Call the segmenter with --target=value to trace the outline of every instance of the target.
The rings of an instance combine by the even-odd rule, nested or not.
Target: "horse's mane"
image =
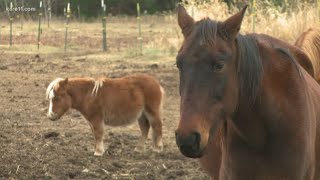
[[[46,92],[46,98],[49,99],[49,95],[50,93],[56,86],[60,81],[65,80],[62,78],[57,78],[51,82],[48,86]]]
[[[263,70],[263,66],[260,58],[260,54],[257,42],[254,36],[247,35],[243,36],[244,35],[238,35],[237,38],[237,42],[240,55],[240,58],[238,64],[239,87],[240,89],[240,98],[242,98],[247,97],[248,99],[249,105],[251,105],[255,102],[256,98],[258,95],[260,90],[262,79]]]
[[[288,58],[289,58],[289,59],[299,73],[300,77],[302,77],[302,73],[300,67],[299,69],[299,64],[296,60],[294,56],[292,54],[289,49],[281,48],[275,48],[277,51],[283,54]]]
[[[254,104],[255,100],[258,95],[261,84],[262,78],[263,68],[262,63],[260,59],[260,55],[256,40],[253,36],[245,35],[247,36],[239,35],[237,37],[237,45],[240,53],[239,57],[239,61],[237,65],[238,70],[239,92],[241,98],[246,98],[249,102],[249,104]],[[217,35],[226,40],[230,38],[227,33],[225,27],[222,26],[221,22],[214,21],[208,18],[204,18],[196,23],[196,32],[194,35],[196,39],[200,39],[200,43],[211,45],[215,43],[215,39]]]
[[[90,81],[92,81],[94,85],[93,89],[92,90],[91,95],[93,96],[97,95],[99,89],[103,86],[104,80],[103,78],[96,79],[92,78],[90,78]],[[49,98],[49,95],[52,90],[60,83],[58,82],[65,80],[62,78],[57,78],[51,82],[48,86],[46,92],[46,97]],[[85,80],[82,78],[74,78],[77,80]],[[72,81],[73,79],[71,78],[70,80]],[[85,79],[87,79],[86,77]]]
[[[195,34],[196,38],[195,36],[196,39],[200,39],[200,44],[207,44],[212,45],[215,41],[216,36],[218,31],[218,22],[214,21],[209,18],[205,18],[197,22],[196,23],[197,29]]]
[[[103,86],[104,80],[102,79],[96,79],[98,80],[93,80],[94,84],[94,87],[92,91],[92,96],[97,95],[99,88],[101,88]]]
[[[314,72],[316,78],[320,72],[320,29],[318,28],[310,28],[305,32],[296,40],[295,45],[301,48],[307,55],[310,59],[313,65]]]

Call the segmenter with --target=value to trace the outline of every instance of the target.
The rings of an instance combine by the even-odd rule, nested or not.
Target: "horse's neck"
[[[74,80],[70,80],[69,85],[68,83],[68,88],[67,92],[69,93],[72,98],[72,108],[73,108],[81,112],[82,110],[83,112],[83,108],[88,101],[92,96],[93,83],[89,80],[84,81]]]
[[[249,107],[246,99],[240,100],[238,109],[234,115],[231,122],[227,122],[227,130],[230,130],[227,135],[240,138],[249,146],[262,149],[267,142],[267,136],[271,127],[273,132],[282,132],[286,127],[277,125],[277,123],[292,118],[298,118],[296,117],[292,117],[286,112],[290,111],[290,106],[300,110],[305,104],[301,104],[305,98],[305,86],[303,76],[305,75],[303,70],[300,71],[299,66],[286,55],[281,54],[278,50],[265,46],[260,46],[260,48],[269,54],[261,54],[261,59],[263,59],[263,76],[260,91],[255,103]]]
[[[242,105],[240,104],[237,111],[231,119],[230,117],[227,121],[227,126],[224,128],[227,128],[227,137],[225,138],[240,138],[247,146],[252,148],[259,149],[263,148],[265,143],[266,143],[266,130],[264,126],[263,118],[259,115],[260,110],[259,107],[254,106],[249,108],[247,105]]]

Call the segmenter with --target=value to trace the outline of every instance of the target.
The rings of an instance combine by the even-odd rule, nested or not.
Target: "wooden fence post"
[[[252,32],[254,33],[255,32],[255,28],[256,14],[256,0],[253,0],[252,9]]]
[[[10,48],[12,45],[12,25],[13,19],[12,10],[13,6],[11,1],[10,3],[10,10],[9,14],[10,26],[10,35],[9,40],[10,38],[9,42],[10,40],[9,44],[10,42]]]
[[[64,46],[65,54],[67,50],[67,46],[68,32],[69,23],[70,13],[70,3],[69,0],[67,4],[66,17],[66,22],[65,37],[65,48]]]
[[[39,21],[38,28],[38,38],[37,49],[39,50],[40,45],[40,41],[41,29],[41,24],[42,10],[41,11],[42,7],[42,1],[40,1],[39,10],[39,19],[38,23]]]
[[[137,4],[137,14],[138,28],[139,35],[137,39],[138,39],[139,49],[140,50],[139,54],[142,55],[142,38],[141,33],[142,35],[141,30],[141,26],[140,11],[140,6],[138,2]]]
[[[104,0],[101,0],[102,14],[102,25],[103,31],[102,29],[103,39],[103,51],[107,51],[107,44],[106,29],[106,4],[104,4]]]

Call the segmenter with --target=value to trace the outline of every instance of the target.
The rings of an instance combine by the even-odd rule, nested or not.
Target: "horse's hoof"
[[[95,151],[94,156],[103,156],[104,152],[96,152]]]
[[[134,151],[137,152],[144,152],[145,150],[145,148],[143,147],[136,146],[138,147],[135,147]]]
[[[160,153],[163,151],[163,147],[153,147],[152,150],[153,152]]]

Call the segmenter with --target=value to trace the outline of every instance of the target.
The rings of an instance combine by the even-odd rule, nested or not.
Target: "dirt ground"
[[[185,158],[179,151],[175,143],[174,131],[178,123],[179,115],[178,73],[174,64],[174,57],[152,58],[127,58],[125,53],[122,57],[115,57],[107,53],[103,53],[91,55],[75,55],[65,56],[61,54],[44,55],[7,53],[0,50],[0,179],[134,179],[141,180],[164,179],[209,179],[202,171],[197,160]],[[133,151],[140,134],[137,123],[127,127],[115,128],[107,127],[105,142],[106,152],[103,157],[93,157],[94,140],[93,135],[87,122],[78,112],[71,110],[61,119],[53,122],[46,117],[48,102],[45,97],[46,86],[56,77],[65,77],[86,76],[97,77],[103,75],[114,77],[135,73],[140,72],[151,74],[158,78],[165,89],[167,95],[163,111],[164,151],[160,153],[151,152],[151,145],[150,134],[147,143],[145,152],[137,153]]]

